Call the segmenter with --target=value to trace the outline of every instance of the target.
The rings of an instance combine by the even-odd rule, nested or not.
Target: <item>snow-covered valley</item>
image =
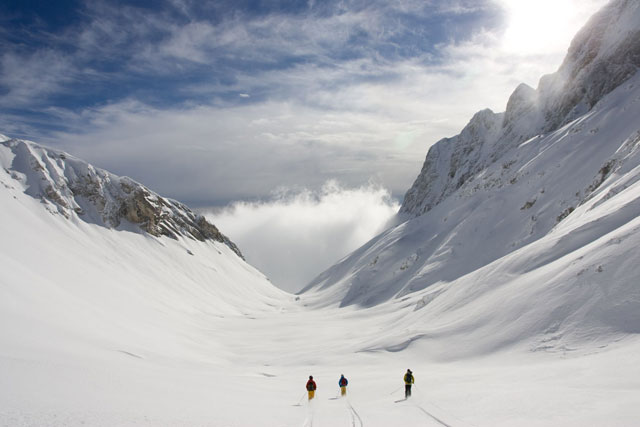
[[[283,292],[243,259],[240,249],[204,217],[126,177],[119,177],[67,154],[26,141],[0,136],[0,425],[13,426],[373,426],[637,426],[640,413],[640,199],[640,5],[635,1],[615,0],[579,33],[558,73],[542,78],[539,88],[517,87],[504,113],[478,112],[461,134],[438,142],[428,153],[422,171],[407,194],[395,225],[321,274],[299,296]],[[403,374],[409,367],[415,374],[414,395],[403,401]],[[308,402],[304,385],[311,374],[319,385],[315,398]],[[343,374],[349,379],[347,398],[339,398],[338,378]]]
[[[43,209],[41,203],[16,187],[3,170],[2,234],[3,242],[0,309],[1,375],[0,419],[3,426],[31,425],[268,426],[387,426],[391,425],[522,426],[634,425],[638,412],[639,369],[634,356],[640,349],[640,340],[624,334],[606,344],[583,341],[583,347],[533,351],[527,338],[487,354],[486,341],[493,335],[511,332],[504,318],[498,326],[481,320],[506,301],[493,304],[485,298],[472,307],[441,308],[432,319],[425,310],[414,310],[423,297],[410,295],[369,309],[327,307],[315,308],[314,297],[297,297],[278,291],[223,243],[202,242],[185,238],[157,237],[72,221]],[[412,400],[395,403],[402,398],[402,375],[408,366],[416,373],[416,384]],[[306,400],[304,384],[309,374],[318,382],[318,394],[310,404]],[[342,372],[349,378],[348,399],[338,399],[337,379]],[[515,304],[524,284],[508,292]],[[545,335],[553,344],[554,332]]]
[[[115,229],[99,223],[95,214],[88,223],[74,210],[60,212],[53,201],[28,194],[30,184],[51,170],[34,167],[32,176],[13,169],[15,157],[6,140],[2,147],[1,194],[2,269],[0,275],[0,379],[0,419],[3,425],[68,425],[339,426],[343,425],[522,426],[634,425],[638,416],[640,373],[635,357],[640,349],[637,330],[638,227],[635,202],[639,189],[629,180],[610,183],[617,191],[602,204],[596,198],[573,212],[556,232],[471,274],[365,308],[354,305],[340,308],[332,294],[338,287],[296,296],[281,292],[223,241],[200,240],[180,234],[153,236],[123,219]],[[402,375],[409,366],[417,376],[413,398],[402,402]],[[319,387],[316,398],[309,404],[303,387],[308,375],[314,375]],[[350,380],[347,399],[337,399],[339,374],[345,374]],[[42,161],[61,155],[30,144],[31,152]],[[582,230],[580,241],[568,239],[576,229]],[[64,178],[66,168],[57,169]]]

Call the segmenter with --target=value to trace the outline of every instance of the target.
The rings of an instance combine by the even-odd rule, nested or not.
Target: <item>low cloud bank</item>
[[[383,230],[399,209],[399,203],[391,197],[389,191],[379,186],[371,184],[355,188],[345,188],[335,181],[328,181],[319,191],[301,190],[280,190],[267,202],[237,202],[223,209],[205,212],[206,216],[225,234],[238,245],[249,262],[265,273],[276,286],[294,293],[301,289],[318,274],[349,253],[356,249]]]

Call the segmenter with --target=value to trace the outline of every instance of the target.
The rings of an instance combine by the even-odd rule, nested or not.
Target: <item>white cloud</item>
[[[70,73],[70,59],[66,56],[52,50],[41,50],[27,55],[20,55],[13,52],[5,52],[0,59],[0,88],[5,88],[7,92],[0,95],[0,106],[13,108],[28,105],[34,102],[39,103],[37,99],[59,91],[65,83],[73,79]]]
[[[238,245],[249,262],[263,271],[275,285],[292,292],[298,291],[318,274],[338,260],[360,246],[380,232],[395,214],[399,207],[386,190],[374,185],[355,188],[343,188],[335,182],[327,182],[318,193],[307,190],[293,191],[282,191],[269,202],[237,202],[225,209],[206,213],[207,217],[224,233]]]

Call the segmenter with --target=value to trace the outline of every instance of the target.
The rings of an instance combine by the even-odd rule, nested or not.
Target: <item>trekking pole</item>
[[[296,405],[294,406],[300,406],[303,399],[306,393],[307,392],[303,392],[303,393],[299,399]]]

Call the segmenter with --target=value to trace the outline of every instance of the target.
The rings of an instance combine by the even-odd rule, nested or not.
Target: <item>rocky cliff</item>
[[[32,142],[0,136],[0,143],[7,153],[3,158],[3,166],[18,185],[24,186],[26,193],[41,200],[50,212],[62,215],[70,219],[77,219],[111,228],[137,230],[156,236],[167,236],[175,239],[181,236],[202,241],[209,239],[225,243],[239,256],[242,257],[240,250],[212,224],[180,202],[162,197],[142,185],[127,177],[120,177],[91,165],[66,153],[46,148]]]

